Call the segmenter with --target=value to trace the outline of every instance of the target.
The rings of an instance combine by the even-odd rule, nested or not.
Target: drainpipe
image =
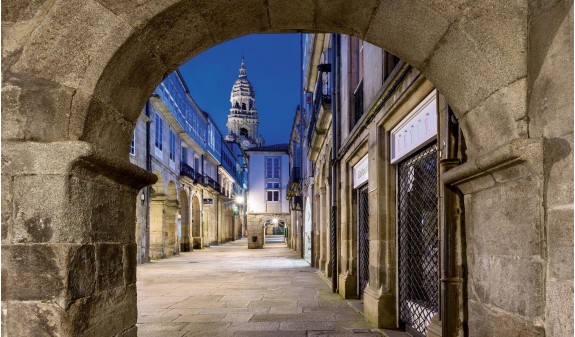
[[[331,92],[332,118],[332,143],[331,180],[331,216],[330,231],[331,235],[330,240],[331,265],[332,273],[332,292],[338,293],[338,278],[337,247],[337,193],[338,189],[337,168],[338,138],[337,126],[338,120],[338,87],[337,83],[339,72],[339,68],[337,62],[340,59],[336,56],[339,52],[339,34],[332,34],[332,49],[331,58],[332,70],[330,74]]]
[[[455,187],[441,183],[442,195],[441,207],[443,212],[441,238],[441,296],[440,313],[442,337],[459,337],[459,318],[460,310],[459,295],[462,290],[462,281],[457,261],[458,229],[463,223],[463,194]],[[445,121],[445,139],[441,140],[444,150],[439,161],[440,176],[461,163],[458,153],[458,148],[461,141],[459,137],[459,126],[454,116],[446,105],[444,118],[439,118],[439,122]]]
[[[146,211],[146,236],[145,240],[146,248],[146,255],[144,258],[145,262],[150,262],[150,205],[151,187],[146,185],[145,195],[146,193],[146,205],[145,203]],[[146,123],[146,170],[152,173],[151,156],[150,150],[151,146],[150,141],[151,141],[150,132],[150,125],[151,121],[150,112],[150,100],[148,99],[145,105],[145,115],[148,117],[148,121]]]

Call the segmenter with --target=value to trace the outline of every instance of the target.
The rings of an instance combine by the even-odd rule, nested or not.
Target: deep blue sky
[[[288,143],[296,107],[300,102],[300,34],[257,34],[243,37],[220,44],[200,54],[181,66],[180,70],[190,90],[192,96],[201,109],[209,113],[216,122],[223,135],[227,134],[226,122],[230,107],[230,95],[233,84],[238,77],[242,54],[245,58],[248,78],[252,84],[256,93],[256,99],[255,104],[260,116],[259,132],[264,137],[266,145],[281,143]]]

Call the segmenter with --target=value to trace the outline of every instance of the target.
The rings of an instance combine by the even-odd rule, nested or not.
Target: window
[[[245,128],[240,128],[240,135],[243,136],[248,136],[248,130]]]
[[[156,113],[155,118],[155,125],[156,123],[155,130],[155,147],[159,149],[160,150],[162,150],[163,127],[163,121],[158,113]]]
[[[267,191],[267,201],[279,201],[279,191]]]
[[[135,145],[136,131],[134,131],[133,136],[131,142],[130,151],[130,155],[135,156]]]
[[[169,138],[169,157],[171,161],[175,161],[176,147],[176,136],[174,132],[170,129]]]
[[[181,161],[183,164],[187,164],[188,162],[188,154],[187,147],[186,147],[182,145],[181,160]]]
[[[280,158],[278,157],[267,157],[266,160],[266,178],[275,178],[279,179],[280,177]]]
[[[266,184],[266,188],[269,189],[277,189],[281,188],[279,186],[279,182],[269,182]]]

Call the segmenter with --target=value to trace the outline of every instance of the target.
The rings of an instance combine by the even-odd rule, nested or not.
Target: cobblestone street
[[[168,336],[172,337],[191,336],[287,336],[291,337],[306,336],[381,336],[379,332],[345,300],[338,295],[332,293],[330,288],[312,268],[282,243],[267,244],[263,250],[248,250],[246,240],[240,240],[235,242],[182,254],[178,257],[158,261],[138,267],[138,336]]]

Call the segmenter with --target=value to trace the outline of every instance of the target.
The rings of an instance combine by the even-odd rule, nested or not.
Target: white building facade
[[[248,234],[248,248],[262,248],[265,241],[265,234],[285,234],[285,229],[291,225],[289,203],[286,198],[288,187],[289,167],[288,144],[279,144],[252,148],[246,151],[248,158],[248,187],[247,210]]]

